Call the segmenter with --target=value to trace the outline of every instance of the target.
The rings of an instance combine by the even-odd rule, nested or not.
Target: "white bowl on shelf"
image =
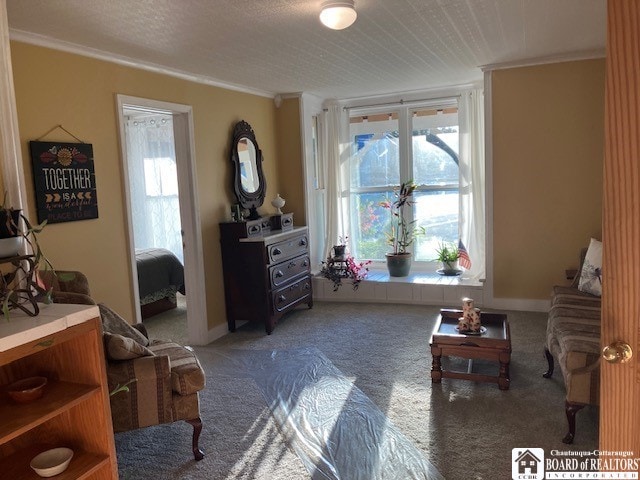
[[[73,450],[63,447],[54,448],[41,453],[32,459],[30,463],[31,468],[41,477],[51,477],[60,474],[66,470],[74,454]]]

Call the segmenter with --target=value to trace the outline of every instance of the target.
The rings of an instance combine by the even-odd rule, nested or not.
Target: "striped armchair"
[[[565,410],[568,423],[568,432],[563,439],[564,443],[571,444],[575,436],[575,414],[586,405],[599,405],[600,371],[600,347],[601,301],[599,297],[577,290],[581,268],[571,286],[554,286],[547,326],[545,353],[548,363],[548,370],[543,376],[550,379],[554,371],[554,356],[561,369],[566,390]],[[587,250],[584,249],[581,256],[581,263]]]
[[[199,446],[199,438],[202,428],[198,392],[205,387],[205,373],[192,349],[169,341],[157,340],[150,341],[144,324],[131,325],[119,315],[104,304],[99,304],[103,327],[109,391],[118,391],[110,396],[110,401],[114,433],[183,420],[193,426],[192,449],[195,460],[201,460],[204,455]],[[95,304],[89,289],[89,283],[85,275],[76,271],[58,271],[45,273],[40,279],[44,288],[52,290],[52,298],[55,303],[70,303]]]
[[[114,432],[121,432],[166,423],[183,420],[193,426],[192,449],[195,460],[201,460],[204,455],[199,446],[199,438],[202,428],[202,422],[200,416],[198,392],[205,387],[205,377],[203,369],[192,349],[169,341],[159,340],[149,340],[143,324],[132,326],[107,306],[99,304],[104,331],[131,339],[138,344],[133,347],[137,353],[123,353],[121,345],[116,346],[110,345],[114,338],[105,339],[105,351],[107,358],[107,376],[110,392],[124,386],[128,388],[111,395],[111,407]],[[145,347],[141,355],[138,345]]]

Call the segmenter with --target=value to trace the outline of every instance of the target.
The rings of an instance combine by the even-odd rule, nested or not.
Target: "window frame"
[[[455,109],[456,120],[455,124],[458,128],[458,135],[460,135],[460,120],[457,99],[453,98],[436,104],[430,103],[417,103],[404,106],[374,107],[363,109],[350,109],[349,114],[349,147],[352,151],[348,161],[351,162],[357,150],[357,145],[354,141],[355,135],[371,133],[371,125],[379,126],[374,133],[381,133],[394,130],[385,127],[388,121],[380,120],[375,122],[367,123],[369,129],[360,133],[352,131],[352,127],[351,118],[361,116],[369,116],[385,114],[389,114],[389,121],[396,121],[391,115],[397,115],[399,178],[400,183],[413,179],[414,162],[413,147],[413,112],[423,110],[436,110]],[[351,165],[349,165],[348,191],[349,201],[348,214],[350,231],[354,231],[356,225],[351,210],[352,196],[357,194],[376,193],[383,194],[392,191],[400,185],[386,185],[370,187],[355,187],[351,185]],[[418,185],[415,192],[420,193],[456,191],[459,195],[460,181],[459,174],[457,184],[450,183],[427,185]],[[417,260],[412,254],[412,268],[416,271],[431,271],[438,265],[438,261]],[[357,260],[372,260],[371,267],[381,269],[385,268],[385,261],[381,259],[369,259],[362,257]],[[414,215],[414,208],[406,209],[407,222],[413,221]],[[406,251],[415,253],[415,241]],[[460,227],[460,220],[458,216],[458,232]]]

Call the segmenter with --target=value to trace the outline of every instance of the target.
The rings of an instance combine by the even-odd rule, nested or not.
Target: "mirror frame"
[[[234,169],[233,188],[238,201],[242,207],[250,211],[248,219],[253,220],[261,218],[256,209],[263,205],[266,192],[266,182],[263,171],[262,164],[263,160],[262,153],[258,146],[253,129],[246,121],[242,120],[235,125],[233,132],[231,147],[231,160],[234,165]],[[242,185],[241,176],[241,166],[238,148],[238,144],[241,139],[246,139],[252,142],[255,148],[256,155],[255,162],[259,184],[256,192],[247,192]]]

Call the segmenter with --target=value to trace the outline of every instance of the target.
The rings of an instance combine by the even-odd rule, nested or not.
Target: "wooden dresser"
[[[310,270],[308,231],[307,227],[294,227],[283,230],[258,229],[252,222],[227,222],[220,225],[226,308],[229,331],[235,331],[237,321],[248,321],[264,323],[267,334],[272,332],[281,316],[298,305],[306,303],[310,309],[313,303]]]
[[[118,475],[105,366],[100,316],[97,306],[54,304],[41,308],[39,316],[29,317],[21,312],[11,311],[9,322],[0,317],[0,477],[10,479],[39,479],[29,466],[31,459],[37,454],[54,447],[69,447],[75,452],[67,470],[54,478],[62,480],[71,479],[85,479],[116,480]],[[14,381],[34,375],[46,376],[48,380],[43,397],[30,403],[17,404],[6,394],[6,387]]]

